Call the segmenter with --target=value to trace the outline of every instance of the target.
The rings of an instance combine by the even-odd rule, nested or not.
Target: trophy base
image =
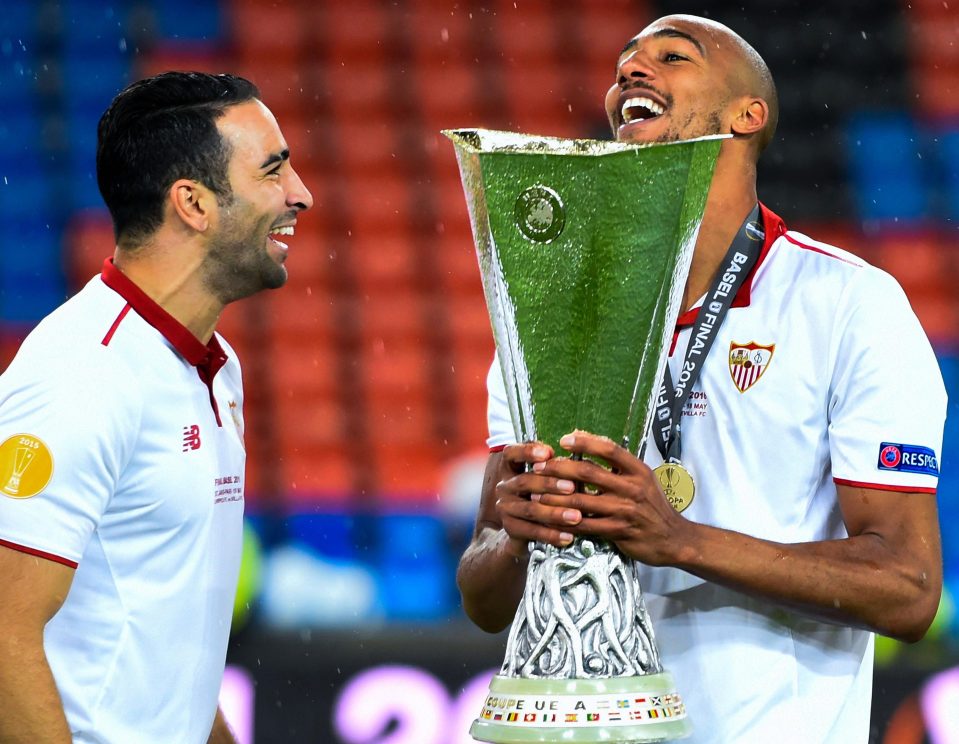
[[[529,742],[658,742],[678,739],[689,735],[692,730],[684,705],[670,674],[665,671],[654,675],[593,679],[573,679],[494,677],[480,715],[469,731],[475,740],[497,744],[524,744]]]

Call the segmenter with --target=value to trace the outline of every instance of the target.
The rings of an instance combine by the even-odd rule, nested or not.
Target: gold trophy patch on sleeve
[[[29,434],[17,434],[6,439],[0,446],[0,492],[9,497],[20,499],[26,499],[41,493],[49,482],[53,473],[53,458],[47,445],[37,437]]]

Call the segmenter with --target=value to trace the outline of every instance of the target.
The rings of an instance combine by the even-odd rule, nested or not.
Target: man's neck
[[[745,179],[742,173],[733,174],[721,172],[719,164],[709,193],[702,223],[695,248],[685,289],[682,306],[683,311],[689,310],[707,291],[720,267],[727,252],[740,227],[757,201],[754,176]]]
[[[187,250],[167,250],[162,241],[147,247],[140,253],[126,253],[120,250],[116,251],[114,264],[147,295],[204,344],[209,342],[224,306],[205,289],[200,277],[201,255]]]

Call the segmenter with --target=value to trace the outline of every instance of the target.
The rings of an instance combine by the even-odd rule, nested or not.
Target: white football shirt
[[[107,261],[103,273],[36,326],[0,380],[0,544],[77,568],[66,602],[45,628],[44,645],[75,742],[122,744],[138,742],[206,743],[212,726],[224,665],[241,550],[245,451],[243,437],[241,371],[231,349],[216,336],[205,346]]]
[[[683,462],[696,478],[697,494],[683,515],[695,521],[787,544],[847,537],[837,502],[836,483],[900,492],[935,492],[947,396],[935,356],[901,288],[892,277],[847,252],[787,230],[780,217],[762,207],[766,240],[758,263],[734,300],[681,416]],[[873,635],[867,631],[827,624],[703,580],[679,569],[640,566],[640,577],[664,661],[684,696],[696,732],[689,741],[704,744],[785,741],[844,744],[868,739],[872,681]],[[489,446],[494,449],[515,441],[498,359],[489,374]],[[676,380],[698,310],[681,315],[668,363]],[[644,459],[653,468],[663,459],[651,440]]]

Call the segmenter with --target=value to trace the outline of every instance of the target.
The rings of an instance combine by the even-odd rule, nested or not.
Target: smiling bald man
[[[874,632],[911,642],[922,638],[938,607],[943,577],[936,495],[946,396],[934,353],[896,280],[850,253],[787,229],[783,219],[757,200],[756,162],[774,135],[778,112],[775,85],[763,60],[743,39],[721,24],[691,15],[660,18],[628,42],[616,60],[616,80],[606,98],[606,111],[617,140],[638,143],[666,142],[714,134],[732,134],[722,145],[690,271],[658,414],[642,460],[605,438],[573,431],[561,440],[562,454],[541,443],[515,443],[498,360],[488,375],[490,453],[473,540],[460,562],[458,580],[465,610],[477,625],[495,633],[508,625],[522,596],[531,540],[566,547],[577,534],[604,537],[636,561],[663,657],[686,701],[698,744],[739,744],[777,741],[842,744],[868,741]],[[723,295],[741,254],[747,258],[738,288]],[[676,485],[682,472],[696,487],[679,495]],[[699,340],[707,336],[713,344],[703,360]]]

